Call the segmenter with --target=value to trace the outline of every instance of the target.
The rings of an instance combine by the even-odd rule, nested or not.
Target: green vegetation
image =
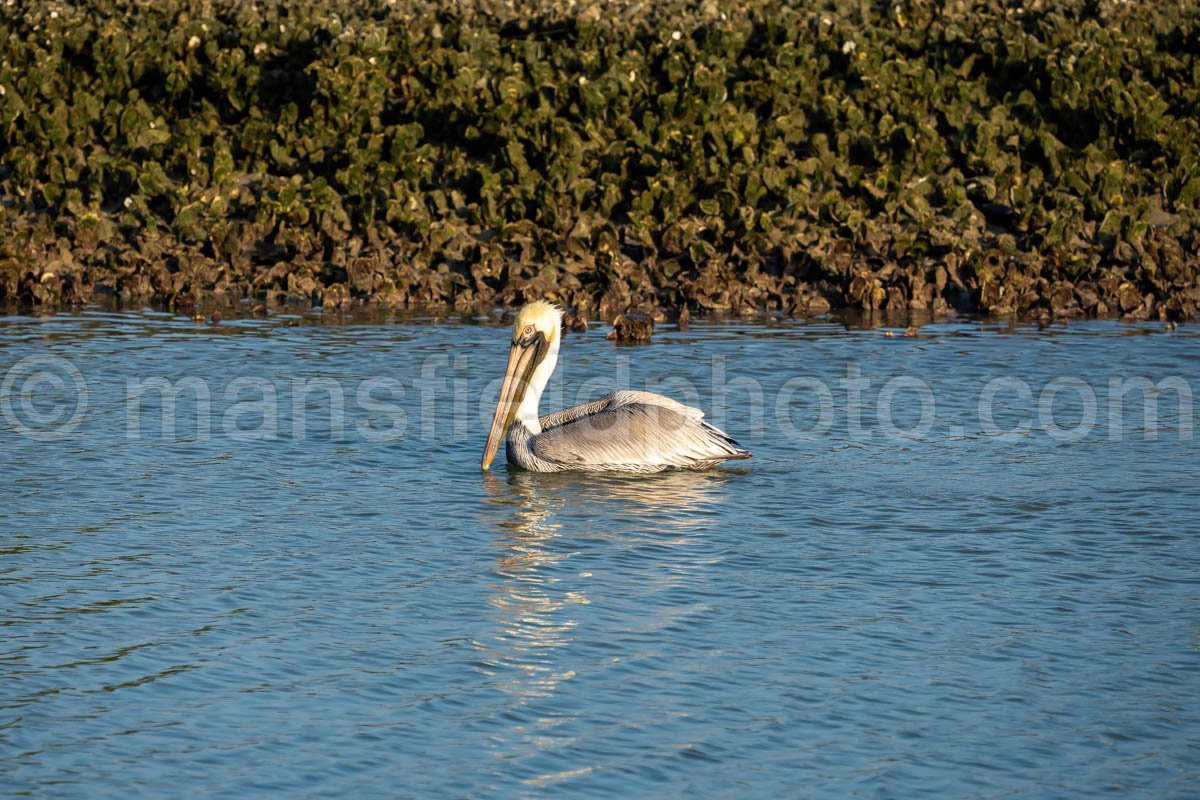
[[[18,3],[0,8],[0,303],[75,304],[106,292],[127,301],[168,303],[308,300],[331,307],[365,303],[474,309],[539,297],[608,315],[631,307],[806,314],[844,305],[869,309],[1188,318],[1200,311],[1200,15],[1193,1],[1040,3],[834,0],[800,9],[754,0],[733,11],[712,0],[589,3],[344,0],[315,4],[293,0],[159,2],[92,0],[81,3]]]

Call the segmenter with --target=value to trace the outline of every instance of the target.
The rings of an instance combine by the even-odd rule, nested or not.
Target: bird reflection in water
[[[553,651],[571,642],[570,633],[577,622],[559,612],[568,605],[588,602],[582,594],[564,587],[554,566],[570,554],[549,551],[545,544],[557,535],[560,525],[555,519],[556,510],[564,503],[563,498],[539,494],[537,488],[518,479],[526,477],[487,473],[484,480],[489,502],[506,507],[506,513],[486,519],[502,533],[496,568],[497,581],[487,600],[497,615],[498,629],[484,661],[500,677],[507,671],[512,677],[499,683],[500,688],[512,694],[531,697],[550,696],[559,681],[572,677],[572,671],[557,671]]]
[[[575,676],[560,650],[571,643],[578,622],[573,610],[588,603],[587,590],[593,574],[566,565],[577,554],[554,542],[565,535],[575,538],[607,538],[616,543],[630,536],[630,529],[653,526],[657,545],[683,544],[715,514],[726,494],[725,481],[739,479],[738,470],[706,472],[681,471],[634,477],[569,473],[543,474],[525,472],[487,473],[482,477],[490,509],[482,521],[498,532],[497,581],[488,600],[496,615],[497,629],[493,643],[479,643],[486,672],[498,678],[498,687],[513,695],[527,698],[552,696],[558,684]]]

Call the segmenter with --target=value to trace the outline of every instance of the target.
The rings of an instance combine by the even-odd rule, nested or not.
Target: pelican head
[[[519,416],[527,424],[537,428],[537,402],[553,370],[554,358],[546,358],[557,353],[561,332],[562,310],[545,301],[535,301],[522,308],[514,324],[510,352],[497,406],[486,443],[481,465],[485,471],[490,467],[501,441]]]

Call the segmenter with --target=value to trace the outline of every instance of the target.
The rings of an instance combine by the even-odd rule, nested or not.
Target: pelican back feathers
[[[541,433],[534,434],[522,425],[515,425],[509,432],[507,450],[510,462],[527,469],[542,472],[572,470],[634,472],[657,472],[667,469],[706,469],[727,460],[750,458],[750,453],[729,436],[703,420],[703,412],[658,394],[634,391],[618,391],[594,402],[540,417]]]

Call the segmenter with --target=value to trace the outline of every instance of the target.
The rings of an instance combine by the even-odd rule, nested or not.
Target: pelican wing
[[[703,420],[703,412],[660,395],[645,392],[621,391],[591,403],[541,417],[543,432],[533,437],[530,445],[534,456],[569,469],[656,472],[670,467],[687,468],[705,468],[729,459],[747,458],[750,454],[728,436]]]

